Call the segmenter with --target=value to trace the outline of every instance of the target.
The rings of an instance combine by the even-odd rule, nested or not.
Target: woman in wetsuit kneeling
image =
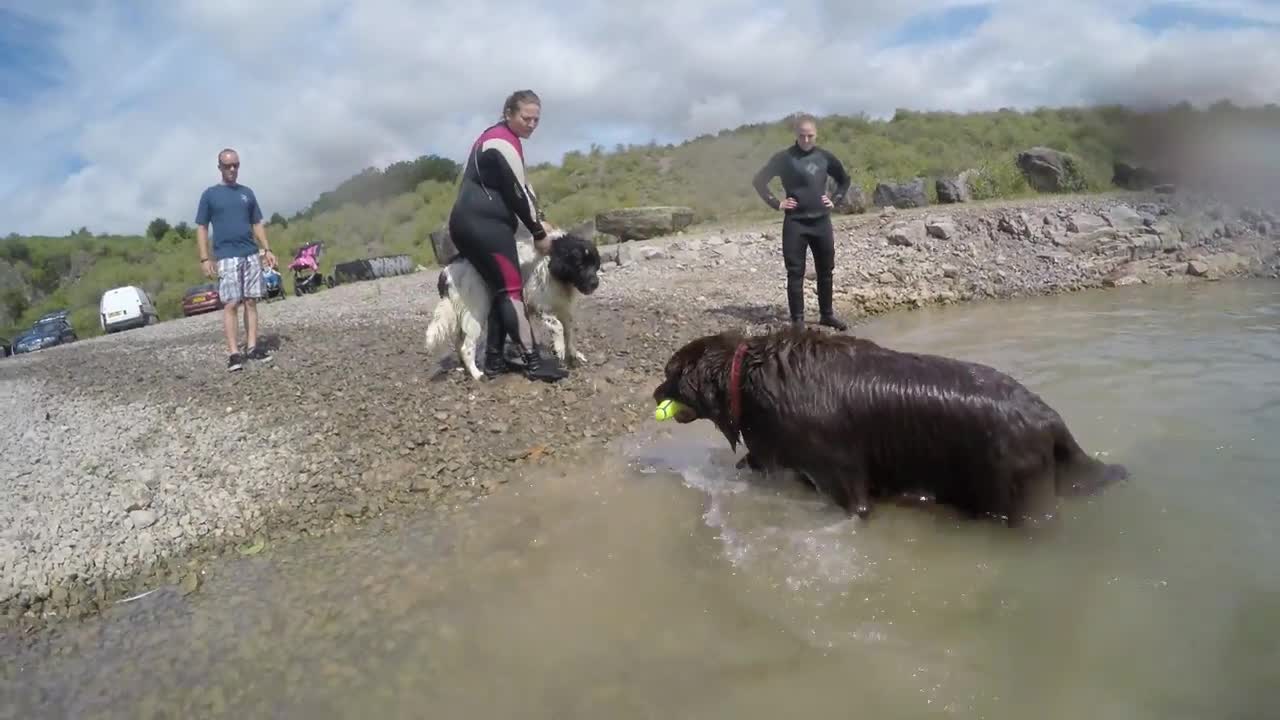
[[[460,254],[472,264],[484,279],[494,296],[489,315],[483,371],[489,379],[509,369],[503,355],[504,338],[510,337],[520,349],[527,377],[552,382],[562,379],[568,375],[553,354],[542,355],[535,343],[523,299],[523,280],[520,273],[515,234],[518,220],[532,233],[535,249],[544,256],[550,249],[542,214],[525,174],[522,140],[531,136],[540,118],[540,99],[532,90],[522,90],[509,95],[504,104],[502,120],[483,131],[473,145],[463,172],[458,195],[449,218],[450,237]]]

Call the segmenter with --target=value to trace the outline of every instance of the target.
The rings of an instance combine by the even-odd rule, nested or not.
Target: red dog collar
[[[748,347],[745,341],[737,346],[731,363],[729,383],[729,397],[731,421],[736,427],[739,423],[741,412],[741,382],[742,360]]]

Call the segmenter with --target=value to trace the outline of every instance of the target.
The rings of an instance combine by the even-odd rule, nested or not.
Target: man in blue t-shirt
[[[262,269],[264,264],[276,268],[276,259],[268,245],[263,222],[263,213],[251,188],[237,182],[240,160],[236,150],[226,148],[218,154],[218,164],[222,181],[205,189],[200,197],[195,219],[201,267],[207,277],[217,277],[220,298],[224,305],[223,316],[224,332],[229,350],[228,371],[240,370],[244,359],[270,361],[271,357],[264,349],[257,346],[257,319],[256,301],[265,295]],[[242,304],[245,309],[246,353],[242,355],[237,342],[237,310]],[[210,253],[209,224],[213,226],[212,257]]]

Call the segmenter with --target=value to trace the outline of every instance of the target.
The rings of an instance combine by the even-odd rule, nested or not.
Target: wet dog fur
[[[1097,461],[1079,446],[1060,415],[1041,398],[1008,375],[986,365],[933,355],[895,351],[854,335],[790,328],[751,337],[729,332],[695,338],[672,354],[653,396],[655,402],[673,398],[684,406],[674,416],[679,424],[709,419],[736,450],[740,440],[749,451],[739,464],[758,470],[792,469],[847,512],[868,520],[875,500],[924,494],[969,516],[994,516],[1015,527],[1036,515],[1035,502],[1091,494],[1130,475],[1124,466]],[[744,345],[740,366],[740,416],[735,420],[730,411],[731,366],[740,343]]]
[[[592,294],[599,287],[600,255],[595,245],[576,233],[556,231],[551,234],[551,250],[547,256],[539,255],[529,242],[517,242],[521,275],[524,279],[524,300],[528,312],[541,318],[550,332],[553,352],[570,367],[585,363],[586,359],[577,349],[575,343],[574,308],[580,297]],[[484,376],[476,361],[476,349],[483,341],[486,331],[485,323],[494,297],[483,278],[469,261],[459,255],[440,271],[436,287],[440,296],[425,333],[426,352],[433,353],[445,343],[451,342],[461,362],[473,379],[479,380]]]

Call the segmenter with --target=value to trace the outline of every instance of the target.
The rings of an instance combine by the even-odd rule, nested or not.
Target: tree
[[[278,225],[284,228],[288,228],[288,221],[278,212],[274,212],[271,216],[268,223],[270,225]]]
[[[162,218],[157,217],[150,222],[147,229],[147,235],[157,241],[163,238],[166,233],[170,230],[170,226],[168,222]]]
[[[15,321],[22,316],[30,306],[29,302],[22,290],[16,287],[11,287],[5,289],[0,296],[0,313],[4,313],[8,317],[10,322]]]
[[[180,237],[187,240],[193,236],[192,229],[186,221],[182,221],[172,228],[178,235]]]
[[[31,263],[31,251],[25,240],[19,237],[11,236],[4,245],[0,245],[0,258],[7,258],[9,261]]]
[[[342,182],[333,190],[321,193],[307,209],[301,212],[300,217],[309,218],[326,211],[338,209],[347,204],[364,205],[393,198],[403,193],[413,192],[420,183],[431,179],[453,184],[461,172],[461,166],[452,160],[434,155],[423,155],[412,161],[402,161],[390,164],[384,171],[374,167],[367,167]]]

